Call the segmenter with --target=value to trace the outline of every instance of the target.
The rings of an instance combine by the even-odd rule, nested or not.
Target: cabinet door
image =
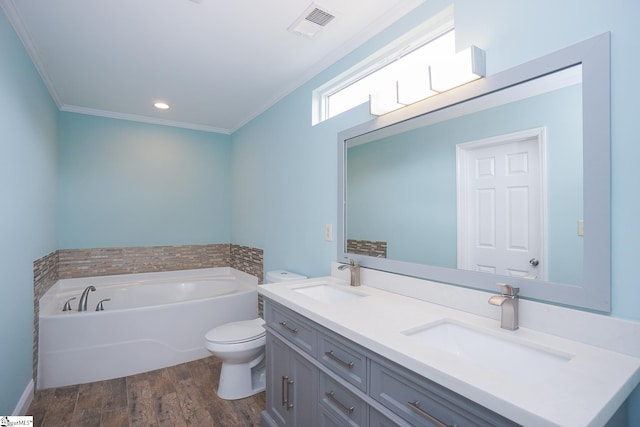
[[[266,409],[277,425],[283,427],[289,425],[289,409],[286,397],[287,391],[290,372],[289,361],[289,357],[290,349],[279,340],[275,338],[270,334],[267,334],[266,341],[266,359],[267,367],[266,371],[267,375]]]
[[[267,361],[267,384],[266,403],[267,411],[276,424],[281,427],[290,426],[294,427],[299,426],[311,427],[316,425],[317,413],[317,395],[318,371],[316,367],[301,356],[280,340],[267,333],[266,355]]]
[[[317,425],[317,397],[318,379],[319,373],[317,368],[303,357],[292,350],[290,352],[290,368],[291,372],[290,379],[290,388],[289,407],[291,408],[292,426],[306,426],[311,427]]]

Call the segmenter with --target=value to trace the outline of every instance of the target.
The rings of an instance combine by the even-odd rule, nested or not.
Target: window
[[[314,114],[312,121],[314,125],[368,101],[370,95],[386,85],[394,84],[401,77],[415,72],[415,70],[425,71],[428,65],[444,55],[455,53],[455,33],[453,21],[453,9],[450,7],[432,19],[421,25],[400,39],[392,43],[375,54],[315,90],[313,94]]]

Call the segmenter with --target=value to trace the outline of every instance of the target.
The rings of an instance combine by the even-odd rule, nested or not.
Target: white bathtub
[[[61,279],[39,300],[39,349],[37,385],[39,389],[91,382],[126,376],[186,362],[211,355],[204,347],[204,337],[207,331],[216,326],[232,321],[251,319],[257,317],[257,278],[234,269],[218,268],[69,279]],[[97,289],[89,294],[86,312],[77,312],[82,290],[91,285]],[[65,301],[72,297],[77,297],[71,303],[72,311],[62,311]],[[95,311],[98,301],[111,298],[103,303],[104,311]]]

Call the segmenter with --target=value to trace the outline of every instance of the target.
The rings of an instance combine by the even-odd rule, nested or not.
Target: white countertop
[[[265,285],[260,287],[261,294],[301,314],[315,322],[505,417],[525,426],[599,426],[605,424],[640,381],[640,358],[577,341],[523,327],[515,331],[502,330],[495,319],[452,308],[370,286],[350,287],[347,281],[333,276]],[[523,375],[503,371],[500,366],[491,366],[428,345],[403,332],[429,324],[447,320],[464,324],[493,335],[534,347],[545,348],[571,357],[562,366],[539,376],[526,375],[527,366],[522,366]],[[328,304],[296,292],[294,288],[323,283],[368,295],[354,300]]]

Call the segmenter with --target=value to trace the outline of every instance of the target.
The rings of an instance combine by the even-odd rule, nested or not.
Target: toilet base
[[[266,369],[263,354],[258,358],[248,363],[243,363],[237,364],[225,362],[222,363],[219,384],[217,392],[218,397],[225,400],[233,400],[245,398],[264,391],[266,382],[265,377]]]

